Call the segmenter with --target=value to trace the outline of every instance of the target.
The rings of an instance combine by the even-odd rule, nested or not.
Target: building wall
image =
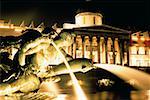
[[[85,12],[81,13],[80,13],[75,16],[75,24],[81,27],[86,26],[100,25],[102,25],[102,15],[99,13]]]
[[[150,65],[150,47],[138,46],[131,46],[130,49],[130,66],[146,67],[149,67]]]
[[[150,67],[150,48],[149,46],[141,45],[136,44],[129,46],[130,41],[121,39],[118,37],[113,38],[114,35],[112,35],[112,37],[97,36],[91,35],[89,32],[89,35],[84,35],[76,33],[77,34],[78,34],[75,38],[74,43],[73,45],[68,48],[70,49],[66,49],[66,52],[71,53],[69,54],[73,56],[73,58],[87,58],[92,59],[93,62],[97,63],[101,63],[116,64],[129,66],[144,67]],[[108,33],[104,33],[105,35]]]
[[[150,67],[150,38],[148,30],[147,32],[137,32],[132,34],[131,39],[130,54],[130,64],[129,64],[130,66],[145,67]]]

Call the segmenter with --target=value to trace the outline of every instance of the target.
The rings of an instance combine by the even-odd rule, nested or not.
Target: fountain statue
[[[74,35],[67,33],[58,33],[53,29],[46,29],[45,33],[42,33],[42,34],[35,30],[28,30],[24,31],[22,36],[19,36],[18,40],[22,41],[18,43],[13,45],[14,46],[19,44],[19,48],[12,61],[12,66],[7,66],[7,65],[3,63],[1,64],[1,68],[6,75],[7,76],[2,78],[0,86],[0,94],[2,95],[6,95],[20,91],[24,93],[27,93],[35,90],[39,88],[41,81],[51,81],[56,82],[60,80],[60,78],[54,76],[62,74],[71,73],[71,75],[75,77],[73,73],[74,72],[86,72],[92,69],[92,65],[91,60],[87,59],[74,59],[66,53],[63,49],[64,46],[70,46],[73,42]],[[69,64],[68,69],[65,64]],[[7,73],[11,71],[11,74]],[[64,65],[63,62],[66,62]]]

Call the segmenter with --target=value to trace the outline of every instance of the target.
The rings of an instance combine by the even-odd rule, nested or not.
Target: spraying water
[[[95,67],[100,68],[108,71],[109,72],[110,72],[122,79],[126,82],[138,89],[147,90],[149,90],[150,88],[150,75],[141,71],[136,70],[132,68],[127,67],[119,65],[107,64],[94,64],[94,66],[97,66]]]
[[[78,82],[77,79],[72,71],[70,66],[65,57],[58,47],[57,46],[52,40],[51,42],[53,46],[54,46],[61,56],[66,66],[69,71],[70,76],[72,80],[75,91],[76,95],[78,100],[87,100],[86,96]]]

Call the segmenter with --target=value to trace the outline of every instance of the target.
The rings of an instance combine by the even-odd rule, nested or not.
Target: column
[[[85,49],[84,53],[85,53],[84,57],[90,59],[90,45],[89,36],[85,36],[85,45],[84,43],[85,47],[84,49]]]
[[[71,57],[72,55],[72,45],[71,45],[67,47],[68,51],[67,49],[68,52],[67,52]]]
[[[126,50],[127,54],[127,65],[128,67],[130,62],[129,57],[129,46],[130,44],[128,40],[126,40],[127,42],[126,41],[127,45],[127,52]]]
[[[104,40],[105,42],[104,37],[100,37],[100,62],[102,63],[106,63],[105,60],[106,62],[105,58],[106,60],[105,53],[105,45]]]
[[[82,58],[84,58],[84,57],[85,51],[84,53],[85,49],[85,39],[84,38],[86,37],[82,36],[81,35],[82,41]]]
[[[107,52],[108,54],[107,50],[108,52],[107,47],[108,38],[106,37],[104,37],[105,49],[105,54],[106,60],[105,58],[106,61],[104,62],[108,63],[108,55]]]
[[[98,57],[98,62],[99,64],[101,60],[100,53],[100,38],[101,37],[97,36],[97,45]]]
[[[127,45],[125,40],[123,40],[123,65],[127,66]]]
[[[71,46],[71,55],[73,58],[73,52],[74,54],[73,49],[73,43]]]
[[[91,58],[93,62],[92,55],[92,36],[89,36],[90,48],[90,60]]]
[[[123,42],[120,38],[118,41],[119,42],[120,54],[120,65],[124,64],[123,63],[123,57],[124,59],[123,54],[124,56],[123,52],[124,54],[123,49]]]
[[[120,50],[119,45],[118,38],[115,38],[115,50],[116,60],[116,64],[120,64]]]
[[[76,59],[76,37],[74,37],[73,50],[73,58]]]
[[[113,55],[113,64],[117,63],[116,62],[116,58],[115,51],[115,38],[112,38],[112,45],[113,49],[112,47]]]

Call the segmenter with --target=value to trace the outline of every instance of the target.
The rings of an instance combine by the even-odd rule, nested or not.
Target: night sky
[[[3,19],[7,21],[10,19],[15,25],[20,25],[20,23],[24,20],[26,25],[30,25],[28,24],[33,20],[36,26],[42,22],[44,22],[48,27],[56,22],[60,25],[65,22],[74,23],[74,17],[78,11],[86,11],[84,10],[102,12],[100,13],[104,16],[103,19],[103,23],[109,25],[122,28],[125,29],[132,30],[136,29],[137,30],[147,30],[150,26],[150,4],[149,0],[23,0],[2,0],[1,3],[1,10],[0,19]]]

